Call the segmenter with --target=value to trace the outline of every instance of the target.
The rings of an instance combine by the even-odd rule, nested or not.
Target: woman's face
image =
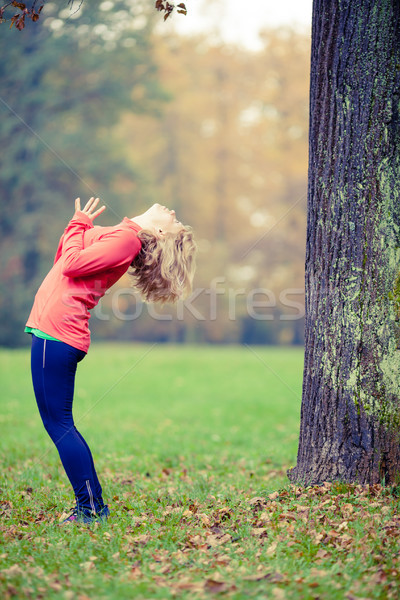
[[[170,210],[164,206],[156,203],[147,210],[148,214],[151,218],[154,226],[157,232],[161,234],[170,233],[178,233],[183,227],[182,223],[177,220],[174,210]]]

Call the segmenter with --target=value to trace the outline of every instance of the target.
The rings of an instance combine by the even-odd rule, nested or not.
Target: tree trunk
[[[310,107],[308,211],[306,263],[306,305],[305,358],[299,448],[296,466],[287,472],[291,481],[308,485],[335,480],[350,482],[394,484],[399,482],[400,466],[399,407],[400,385],[400,352],[399,348],[400,264],[400,136],[399,111],[400,89],[400,6],[397,0],[314,0],[312,38]]]

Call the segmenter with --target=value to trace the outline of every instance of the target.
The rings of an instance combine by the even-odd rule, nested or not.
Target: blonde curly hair
[[[167,233],[164,237],[158,238],[150,230],[142,230],[137,234],[142,244],[141,250],[132,262],[128,273],[133,279],[133,286],[137,288],[143,299],[148,302],[173,303],[182,298],[186,297],[191,293],[195,267],[195,260],[197,248],[191,227],[185,226],[177,233]]]

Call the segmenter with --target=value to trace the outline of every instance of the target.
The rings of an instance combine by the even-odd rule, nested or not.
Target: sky
[[[174,22],[168,26],[176,28],[180,33],[192,34],[201,31],[212,32],[224,42],[243,45],[252,50],[258,50],[261,46],[258,35],[259,30],[267,27],[286,26],[290,25],[307,32],[311,30],[312,0],[183,0],[189,13],[185,16],[174,14],[170,20]]]

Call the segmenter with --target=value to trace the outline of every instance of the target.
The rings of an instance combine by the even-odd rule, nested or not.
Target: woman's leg
[[[92,456],[89,448],[85,441],[74,425],[72,410],[75,376],[78,362],[83,359],[85,353],[61,342],[40,339],[33,335],[31,359],[33,385],[40,414],[45,428],[57,448],[64,468],[74,490],[78,510],[88,513],[99,512],[104,505],[102,498],[102,490],[95,470]]]
[[[104,504],[102,496],[102,488],[98,479],[94,464],[94,461],[89,447],[87,443],[79,431],[75,428],[77,434],[86,448],[91,462],[94,485],[95,497],[99,505],[100,509],[104,507]]]

